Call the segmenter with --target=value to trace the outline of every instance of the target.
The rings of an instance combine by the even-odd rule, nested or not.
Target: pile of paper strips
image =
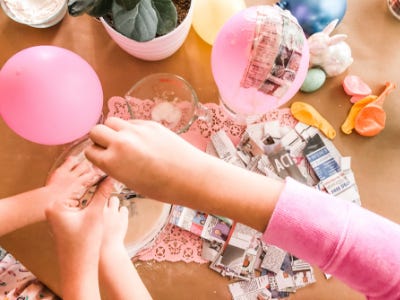
[[[286,127],[281,127],[277,121],[272,121],[248,126],[238,145],[234,145],[224,131],[220,131],[211,136],[206,152],[228,162],[260,174],[282,180],[288,176],[323,191],[360,205],[360,198],[353,174],[350,167],[350,158],[341,156],[331,141],[326,138],[315,128],[299,122],[294,128]],[[233,298],[238,300],[281,299],[287,298],[289,294],[315,281],[312,267],[308,263],[273,245],[268,245],[261,240],[262,233],[242,224],[221,216],[210,215],[181,206],[174,206],[170,222],[201,237],[203,241],[202,254],[203,258],[210,261],[210,268],[226,276],[240,280],[229,285]]]

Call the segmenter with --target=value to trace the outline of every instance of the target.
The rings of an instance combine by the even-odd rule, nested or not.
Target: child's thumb
[[[96,191],[90,204],[91,207],[92,205],[92,208],[97,210],[102,211],[108,200],[111,194],[114,190],[114,181],[112,178],[108,177],[99,185]]]

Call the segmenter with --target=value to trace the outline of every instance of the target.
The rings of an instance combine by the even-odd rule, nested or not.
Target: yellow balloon
[[[193,27],[199,36],[210,45],[212,46],[219,31],[227,20],[237,12],[247,7],[246,6],[244,0],[195,0],[195,4],[192,23]]]

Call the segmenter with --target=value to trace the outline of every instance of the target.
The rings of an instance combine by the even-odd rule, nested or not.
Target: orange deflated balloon
[[[386,86],[384,90],[378,97],[376,100],[368,104],[360,110],[355,119],[355,129],[360,135],[365,136],[374,136],[381,132],[384,129],[386,121],[386,113],[383,109],[383,104],[385,99],[388,94],[396,88],[395,84],[390,82],[386,82]]]
[[[294,102],[291,106],[291,112],[296,119],[306,124],[317,128],[321,130],[329,139],[333,139],[336,135],[336,131],[332,126],[314,107],[309,104],[302,102]]]
[[[354,104],[353,104],[347,117],[341,127],[342,132],[346,134],[351,134],[353,130],[355,127],[355,120],[358,114],[365,106],[374,101],[377,99],[377,95],[369,95],[358,101]]]

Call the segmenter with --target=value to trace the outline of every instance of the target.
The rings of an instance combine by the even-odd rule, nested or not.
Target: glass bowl
[[[144,119],[156,121],[173,131],[179,134],[187,131],[195,120],[200,119],[207,121],[209,118],[209,112],[206,107],[201,104],[195,91],[188,81],[177,75],[169,73],[154,73],[143,78],[133,85],[130,90],[126,93],[124,97],[127,101],[130,115],[132,119]],[[145,107],[147,111],[143,111],[140,107]]]

